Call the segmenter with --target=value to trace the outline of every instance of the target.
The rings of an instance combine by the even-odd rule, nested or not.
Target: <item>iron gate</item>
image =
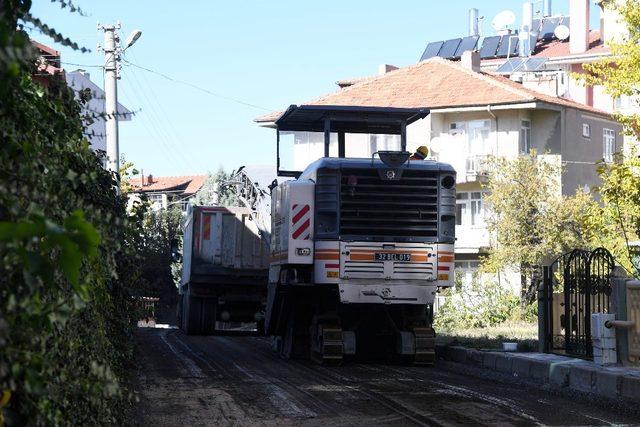
[[[604,247],[590,251],[577,249],[558,258],[548,267],[544,268],[544,290],[546,305],[546,328],[548,351],[584,358],[593,358],[593,349],[591,339],[591,313],[608,313],[610,309],[609,299],[612,291],[611,279],[615,265],[613,256]]]

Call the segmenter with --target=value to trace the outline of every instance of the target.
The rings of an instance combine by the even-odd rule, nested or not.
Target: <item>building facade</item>
[[[407,127],[407,148],[411,151],[422,145],[430,148],[430,158],[451,164],[457,171],[456,265],[462,274],[469,277],[477,270],[481,258],[490,245],[490,236],[486,226],[483,183],[486,177],[486,160],[491,156],[514,158],[534,150],[546,159],[563,166],[557,191],[567,195],[598,184],[595,162],[602,160],[611,161],[614,153],[622,149],[621,128],[606,111],[530,89],[508,78],[480,71],[480,62],[477,53],[468,52],[460,63],[436,58],[348,84],[341,82],[341,90],[308,103],[314,105],[345,105],[417,108],[428,108],[431,114]],[[292,169],[299,170],[323,155],[323,134],[295,132],[280,136],[281,146],[292,143]],[[377,150],[400,150],[400,140],[394,135],[346,134],[345,156],[371,158]],[[281,114],[277,112],[257,119],[260,125],[270,127]],[[516,291],[521,283],[517,272],[508,281]],[[337,136],[330,149],[330,156],[337,156]]]
[[[152,209],[156,210],[167,209],[173,206],[178,206],[183,213],[186,213],[188,207],[207,180],[207,175],[156,177],[152,175],[131,178],[128,183],[131,188],[129,195],[129,209],[136,201],[140,201],[143,194],[147,197],[151,204]]]

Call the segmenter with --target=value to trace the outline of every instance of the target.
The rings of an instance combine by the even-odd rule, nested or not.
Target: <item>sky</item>
[[[61,51],[64,69],[86,68],[94,82],[103,87],[101,64],[104,55],[95,48],[105,37],[96,24],[121,22],[120,36],[123,42],[133,29],[142,30],[142,36],[126,53],[125,58],[130,62],[168,76],[173,80],[124,64],[118,88],[119,102],[136,113],[132,121],[120,122],[120,152],[139,169],[156,176],[201,174],[223,168],[229,171],[242,165],[275,164],[275,130],[257,127],[253,119],[270,111],[281,110],[292,104],[300,104],[337,89],[335,82],[341,79],[375,74],[382,63],[404,66],[416,63],[428,42],[466,36],[468,31],[468,10],[475,6],[484,17],[480,25],[482,35],[492,35],[491,20],[500,10],[511,9],[520,19],[523,2],[517,0],[395,1],[357,0],[347,1],[325,0],[321,2],[284,0],[209,1],[123,0],[98,1],[74,0],[87,16],[72,13],[49,0],[34,0],[31,13],[92,52],[83,54],[64,47],[33,29],[30,37]],[[568,13],[568,0],[553,1],[553,13]],[[592,28],[597,28],[598,7],[591,5]],[[542,9],[542,2],[537,2],[533,11]],[[203,89],[199,90],[176,81],[185,82]]]

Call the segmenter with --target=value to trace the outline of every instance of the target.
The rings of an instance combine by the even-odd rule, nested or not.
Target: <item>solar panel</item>
[[[491,58],[495,57],[500,42],[501,36],[492,36],[490,37],[486,37],[484,38],[480,52],[481,59]]]
[[[547,58],[537,57],[531,57],[526,60],[518,70],[524,72],[530,72],[537,71],[543,68],[544,64],[547,62]]]
[[[455,53],[454,57],[461,57],[464,51],[471,51],[475,49],[478,43],[479,36],[469,36],[463,38]]]
[[[501,39],[499,48],[496,55],[497,57],[518,56],[518,35],[504,35]]]
[[[441,48],[444,43],[443,41],[438,41],[436,42],[432,42],[427,45],[425,51],[424,51],[420,60],[421,61],[437,56]]]
[[[445,41],[443,45],[438,54],[439,57],[450,59],[455,57],[455,54],[461,42],[461,38],[456,38],[458,39],[453,39]]]
[[[533,19],[532,22],[532,27],[530,30],[530,32],[534,32],[539,36],[541,33],[542,20],[540,19]]]
[[[517,57],[519,58],[510,58],[495,71],[496,73],[501,74],[510,74],[516,71],[527,59]]]
[[[554,32],[556,28],[559,24],[562,18],[559,17],[548,17],[543,19],[542,26],[539,34],[538,39],[547,40],[551,40],[554,36]]]
[[[548,58],[529,57],[527,58],[510,58],[495,71],[498,74],[511,74],[515,72],[533,72],[542,69]]]

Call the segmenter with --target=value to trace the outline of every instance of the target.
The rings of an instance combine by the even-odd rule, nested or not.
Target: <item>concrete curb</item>
[[[596,365],[592,362],[558,355],[539,353],[510,353],[495,351],[484,351],[457,346],[445,346],[437,345],[436,354],[440,358],[454,362],[503,373],[524,380],[558,389],[570,389],[611,399],[622,399],[635,403],[640,403],[640,368],[613,366],[609,367]]]

